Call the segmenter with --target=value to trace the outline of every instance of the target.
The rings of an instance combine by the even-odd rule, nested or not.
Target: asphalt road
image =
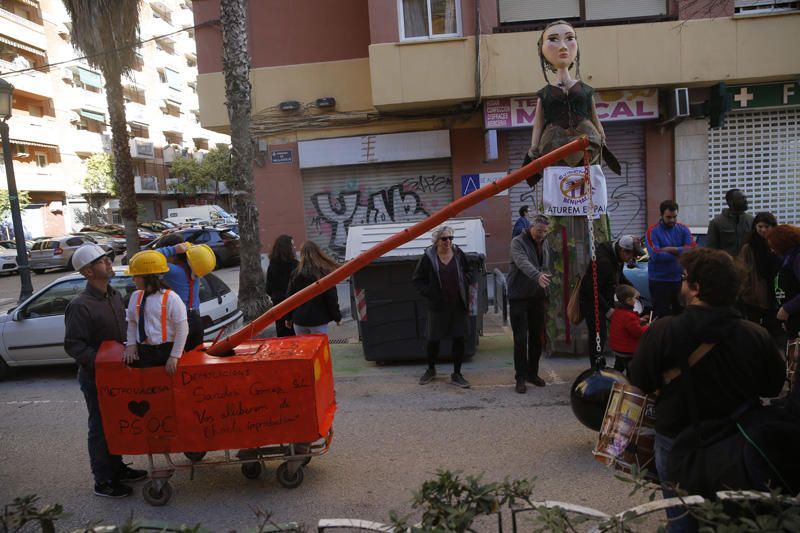
[[[585,368],[583,359],[546,359],[541,370],[548,383],[546,389],[533,388],[525,395],[514,394],[510,333],[498,325],[490,335],[482,338],[478,353],[463,369],[474,388],[465,391],[446,384],[447,365],[440,365],[440,377],[432,384],[420,387],[416,382],[425,367],[421,364],[376,365],[364,361],[359,344],[332,344],[338,408],[334,425],[335,436],[329,453],[310,462],[302,486],[292,490],[282,488],[275,479],[273,462],[259,480],[246,480],[235,466],[197,469],[192,481],[187,471],[177,472],[171,481],[175,493],[167,507],[154,508],[144,502],[139,492],[124,500],[108,500],[93,496],[86,447],[86,410],[72,367],[24,369],[0,386],[0,505],[24,494],[38,493],[43,503],[61,503],[70,515],[58,529],[77,528],[92,522],[119,523],[132,515],[137,519],[191,524],[202,523],[212,531],[246,530],[258,524],[253,509],[272,511],[277,522],[299,521],[314,530],[318,518],[359,518],[386,522],[391,509],[410,514],[410,495],[440,467],[483,476],[485,482],[536,477],[534,497],[585,505],[609,512],[618,512],[644,501],[644,496],[628,497],[630,486],[615,479],[612,472],[592,459],[591,450],[597,434],[578,424],[569,407],[569,388],[573,378]],[[0,279],[0,298],[18,291],[18,277]],[[477,531],[497,531],[493,519],[480,521]],[[147,468],[147,456],[126,457],[138,468]],[[221,272],[227,282],[236,276],[235,268]],[[34,284],[42,285],[51,274],[34,277]],[[505,518],[506,532],[511,523]]]

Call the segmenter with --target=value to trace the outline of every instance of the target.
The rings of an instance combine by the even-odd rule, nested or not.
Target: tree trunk
[[[106,80],[107,103],[109,111],[112,134],[112,146],[114,161],[115,180],[117,184],[121,218],[124,226],[127,251],[125,255],[129,258],[139,250],[139,243],[137,225],[137,203],[135,193],[133,169],[129,141],[120,72],[113,73],[104,71],[103,74]]]
[[[223,44],[223,70],[226,87],[226,101],[231,128],[232,158],[232,171],[235,178],[233,194],[241,240],[240,245],[241,260],[238,302],[247,323],[260,315],[270,306],[266,293],[265,279],[260,262],[260,238],[252,168],[253,148],[250,130],[251,96],[251,84],[249,78],[250,66],[247,31],[247,0],[221,0],[221,20]]]

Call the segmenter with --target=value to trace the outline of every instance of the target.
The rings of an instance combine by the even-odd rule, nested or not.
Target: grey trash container
[[[380,362],[422,360],[426,359],[427,300],[418,294],[412,285],[412,276],[417,262],[431,242],[430,232],[386,254],[354,274],[351,278],[351,312],[358,325],[358,330],[366,360]],[[469,357],[475,354],[483,325],[483,315],[488,311],[488,294],[485,271],[485,233],[481,219],[451,219],[446,223],[455,229],[455,243],[464,251],[477,279],[470,290],[469,329],[465,344],[465,355]],[[408,223],[359,226],[351,227],[348,234],[346,259],[350,260],[390,236],[412,225]],[[451,341],[447,339],[440,345],[440,358],[445,359],[451,355]]]

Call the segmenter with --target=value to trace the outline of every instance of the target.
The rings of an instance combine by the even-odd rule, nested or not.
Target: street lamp
[[[2,138],[2,148],[7,181],[9,200],[17,252],[17,261],[21,284],[21,289],[18,304],[22,302],[32,295],[33,291],[31,280],[20,209],[9,139],[9,127],[7,121],[12,115],[12,100],[13,86],[0,77],[0,134]]]

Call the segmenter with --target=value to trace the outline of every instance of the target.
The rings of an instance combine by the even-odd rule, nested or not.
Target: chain
[[[588,189],[588,201],[587,224],[588,229],[590,253],[592,272],[595,330],[595,343],[596,353],[599,358],[602,348],[600,329],[599,305],[598,282],[598,277],[596,251],[593,223],[594,204],[593,203],[593,192],[590,171],[589,154],[589,150],[584,150],[584,181],[587,185]]]

